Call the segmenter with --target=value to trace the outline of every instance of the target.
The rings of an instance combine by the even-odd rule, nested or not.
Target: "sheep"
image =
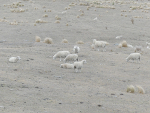
[[[105,46],[109,44],[108,42],[104,41],[98,41],[95,39],[93,39],[93,42],[95,46],[95,49],[96,47],[99,52],[99,47],[101,47],[105,48]],[[104,50],[103,49],[103,51],[104,51]],[[105,49],[105,51],[106,51],[106,50]]]
[[[76,72],[80,71],[81,73],[81,69],[84,63],[85,65],[86,61],[87,60],[81,60],[83,61],[75,62],[74,63],[74,68],[75,72]]]
[[[58,51],[53,57],[53,59],[60,58],[60,62],[62,57],[63,58],[64,58],[69,54],[71,53],[68,51]]]
[[[47,37],[47,38],[44,39],[44,43],[51,44],[53,43],[53,40],[52,39]]]
[[[60,67],[62,68],[69,69],[73,69],[74,68],[74,64],[64,63],[66,64],[61,64]]]
[[[74,53],[78,54],[77,53],[81,50],[80,49],[79,47],[75,45],[73,49]]]
[[[131,53],[126,59],[127,63],[129,60],[134,60],[132,61],[137,60],[138,62],[138,59],[140,63],[141,55],[140,53]]]
[[[40,42],[41,40],[42,39],[38,36],[36,36],[35,39],[36,42]]]
[[[78,61],[78,55],[76,54],[69,54],[69,56],[68,54],[64,60],[64,62],[71,61]]]
[[[18,57],[13,57],[9,58],[9,62],[14,63],[15,63],[19,60],[21,60],[20,56],[16,56]]]
[[[136,46],[135,48],[135,52],[138,51],[142,51],[142,46]]]
[[[128,86],[127,87],[127,92],[134,93],[135,91],[135,87],[132,85]]]
[[[138,92],[142,94],[145,94],[145,91],[141,86],[137,85],[135,86],[138,88]]]

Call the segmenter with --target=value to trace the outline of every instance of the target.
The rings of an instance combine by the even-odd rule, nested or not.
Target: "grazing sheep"
[[[13,57],[9,58],[9,62],[14,63],[15,63],[19,60],[21,60],[20,56],[16,56],[18,57]]]
[[[138,62],[138,59],[140,63],[141,55],[140,53],[131,53],[126,59],[127,63],[129,60],[134,60],[132,61],[137,60]]]
[[[41,40],[42,39],[38,36],[36,36],[35,39],[36,42],[40,42]]]
[[[101,47],[105,48],[105,46],[109,44],[108,42],[104,41],[98,41],[95,39],[93,39],[93,42],[95,46],[95,49],[96,47],[99,52],[99,47]],[[103,51],[104,51],[104,50],[103,49]],[[105,51],[106,51],[106,50],[105,49]]]
[[[69,54],[69,56],[68,54],[64,60],[64,62],[71,61],[78,61],[78,55],[76,54]]]
[[[142,94],[145,94],[145,91],[141,86],[137,85],[135,86],[138,88],[138,92]]]
[[[53,57],[53,59],[58,58],[60,58],[60,62],[62,57],[63,58],[64,58],[69,54],[71,53],[68,51],[58,51]]]
[[[80,71],[81,73],[81,69],[84,63],[86,63],[86,60],[81,60],[83,61],[75,62],[74,63],[74,68],[75,72],[76,72]]]
[[[79,47],[75,45],[73,49],[74,53],[78,54],[77,53],[81,50],[80,49]]]
[[[53,40],[52,39],[47,37],[47,38],[44,39],[44,43],[51,44],[53,43]]]
[[[66,64],[61,64],[60,67],[62,68],[69,69],[73,69],[74,68],[74,64],[64,63]]]
[[[135,52],[140,51],[142,51],[142,46],[136,46],[135,48]]]
[[[62,42],[63,43],[68,43],[68,40],[67,39],[63,39]]]
[[[134,93],[135,91],[135,87],[132,85],[128,86],[127,87],[127,92]]]

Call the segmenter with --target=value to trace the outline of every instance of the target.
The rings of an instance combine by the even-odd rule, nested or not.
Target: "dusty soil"
[[[150,91],[149,87],[150,83],[149,66],[150,50],[146,48],[146,42],[150,42],[150,38],[149,27],[150,29],[149,10],[150,2],[146,0],[140,1],[130,0],[132,1],[117,0],[114,2],[110,0],[106,1],[102,0],[98,2],[92,2],[94,7],[86,8],[90,5],[91,1],[67,0],[58,0],[54,1],[50,0],[36,0],[32,1],[14,0],[2,0],[0,6],[0,52],[0,74],[1,72],[0,81],[0,112],[3,113],[150,113]],[[75,73],[73,69],[64,69],[59,67],[61,63],[59,59],[53,60],[52,57],[57,51],[63,50],[67,50],[73,53],[73,45],[78,45],[81,50],[79,54],[79,60],[86,59],[87,63],[83,67],[81,73]],[[134,62],[126,62],[126,58],[129,54],[134,52],[134,48],[118,48],[118,44],[123,40],[125,40],[130,44],[134,46],[139,45],[143,46],[143,51],[141,61],[140,63]],[[92,39],[103,40],[110,43],[106,48],[106,52],[91,50]],[[127,86],[132,84],[133,85],[140,85],[144,88],[146,92],[145,94],[133,93],[127,93],[126,90]],[[21,60],[16,63],[9,63],[8,60],[11,56],[20,56]],[[54,43],[52,44],[46,44],[42,42],[46,36],[53,39]],[[17,6],[18,8],[11,8],[11,5],[15,2],[19,2],[25,6]],[[16,10],[19,8],[25,9],[25,12],[11,12],[12,10]],[[55,23],[55,16],[57,15],[61,18],[60,23]],[[35,42],[35,36],[41,37],[42,41],[40,42]],[[34,22],[39,19],[47,22],[45,23],[36,23]],[[61,43],[64,38],[70,42],[66,44]],[[85,44],[76,44],[80,39]],[[116,39],[115,37],[120,35],[124,36],[120,39]],[[48,17],[43,17],[44,13],[48,15]],[[71,7],[65,11],[66,7]],[[93,20],[96,16],[98,20]],[[68,6],[73,3],[74,6]],[[135,21],[132,23],[131,18]],[[83,12],[84,16],[80,16]]]

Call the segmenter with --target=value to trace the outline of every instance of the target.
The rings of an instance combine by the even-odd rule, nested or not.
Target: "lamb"
[[[104,41],[98,41],[95,39],[93,39],[93,42],[95,46],[95,48],[98,48],[97,50],[99,51],[99,47],[101,47],[105,48],[105,46],[109,44],[108,42]],[[103,51],[104,51],[104,50],[103,49]],[[105,49],[105,51],[106,51],[106,50]]]
[[[135,91],[135,87],[132,85],[128,86],[127,87],[127,92],[134,93]]]
[[[145,91],[141,86],[137,85],[135,86],[138,88],[138,92],[142,94],[145,94]]]
[[[73,49],[73,51],[77,54],[80,50],[79,46],[77,46],[75,45]]]
[[[83,61],[75,62],[74,63],[74,68],[75,72],[76,72],[80,71],[81,73],[81,68],[84,66],[82,65],[86,63],[86,60],[81,60]]]
[[[71,53],[68,51],[58,51],[53,57],[53,59],[58,58],[60,58],[60,62],[62,57],[63,58],[64,58]]]
[[[16,56],[18,57],[13,57],[9,58],[9,62],[14,63],[15,63],[19,60],[21,60],[20,56]]]
[[[60,67],[62,68],[69,69],[73,69],[74,68],[74,64],[64,63],[66,64],[61,64]]]
[[[76,54],[69,54],[69,56],[68,54],[64,60],[64,62],[71,61],[78,61],[78,55]]]
[[[137,60],[138,62],[138,59],[140,63],[141,55],[140,53],[131,53],[126,59],[127,63],[129,60],[134,60],[132,61]]]

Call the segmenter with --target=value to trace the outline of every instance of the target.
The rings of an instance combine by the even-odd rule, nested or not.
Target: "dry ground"
[[[150,65],[149,60],[150,56],[149,51],[146,47],[146,42],[148,42],[150,37],[149,28],[150,28],[149,11],[150,2],[146,0],[140,1],[130,0],[132,1],[116,0],[115,2],[108,0],[106,1],[102,0],[99,2],[93,2],[94,6],[99,6],[102,8],[90,7],[88,11],[87,8],[90,5],[91,1],[67,0],[56,0],[55,2],[51,0],[36,0],[32,1],[14,0],[1,0],[0,11],[1,16],[0,17],[0,63],[1,61],[0,70],[1,75],[0,78],[0,112],[3,113],[149,113],[150,111],[149,104],[150,106],[150,87],[149,89],[150,71],[149,69]],[[78,40],[81,40],[86,43],[79,45],[81,49],[79,56],[80,61],[86,58],[87,62],[82,69],[82,73],[75,73],[73,69],[63,69],[59,67],[61,63],[59,59],[53,60],[52,57],[57,51],[64,50],[68,50],[73,53],[72,49]],[[126,62],[125,58],[135,50],[131,48],[118,48],[117,44],[123,40],[125,40],[130,44],[134,46],[139,45],[143,46],[143,51],[141,63]],[[106,52],[96,51],[91,49],[92,39],[104,40],[110,43],[107,47]],[[136,85],[141,85],[145,90],[147,94],[131,93],[126,93],[126,87],[131,84]],[[11,8],[10,5],[15,2],[20,2],[25,5],[21,7],[17,6],[19,8],[25,9],[25,12],[11,12],[12,9],[18,9],[16,8]],[[40,36],[43,41],[45,37],[49,37],[53,39],[54,43],[52,44],[46,44],[42,42],[35,42],[35,36]],[[9,63],[8,58],[12,56],[20,56],[22,60],[16,63]],[[55,16],[57,15],[61,18],[60,23],[55,23]],[[34,23],[38,18],[47,22],[45,23]],[[61,42],[63,38],[67,39],[70,43],[62,44]],[[124,36],[120,39],[115,39],[115,37],[120,35]],[[68,6],[74,2],[76,6]],[[65,11],[65,7],[69,7],[71,8]],[[43,17],[44,14],[48,14],[48,17]],[[134,24],[130,21],[133,17]],[[80,16],[83,10],[84,16]],[[96,16],[98,20],[93,20]],[[62,14],[63,10],[67,13]],[[9,25],[13,23],[18,25]],[[51,13],[47,11],[51,9]],[[76,18],[78,14],[80,18]],[[88,6],[82,5],[83,3]]]

